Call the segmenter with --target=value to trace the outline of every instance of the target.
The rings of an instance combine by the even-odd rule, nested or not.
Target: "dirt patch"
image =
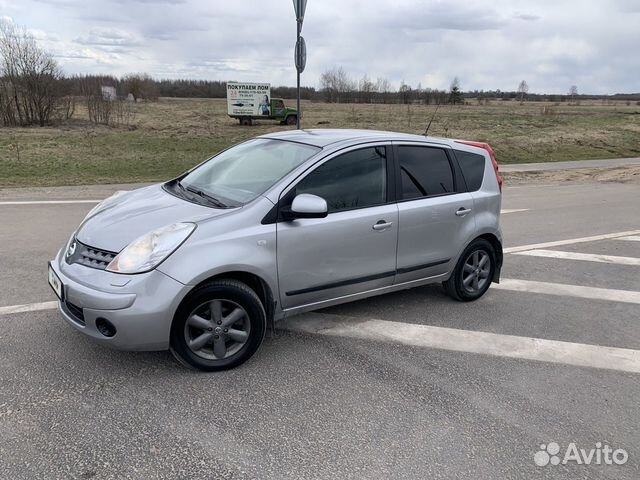
[[[569,170],[517,172],[503,173],[502,175],[506,185],[539,184],[582,183],[598,182],[605,183],[625,183],[640,184],[640,166],[628,166],[630,167],[573,169]]]

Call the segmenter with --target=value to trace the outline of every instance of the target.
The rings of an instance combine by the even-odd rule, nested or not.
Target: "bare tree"
[[[78,76],[77,81],[79,85],[79,92],[86,104],[89,120],[91,123],[108,125],[111,121],[112,111],[111,101],[103,95],[101,88],[102,83],[98,77],[88,77],[79,78]]]
[[[569,89],[569,96],[570,96],[572,101],[575,101],[576,97],[578,94],[578,88],[576,85],[572,85]]]
[[[322,73],[320,79],[321,90],[323,91],[325,96],[325,100],[330,103],[336,101],[337,93],[337,87],[336,74],[335,70],[328,70]]]
[[[411,102],[412,90],[411,86],[406,84],[405,83],[403,79],[399,88],[399,90],[400,98],[403,104],[408,104]]]
[[[529,86],[525,80],[522,80],[519,85],[518,88],[518,94],[519,100],[521,104],[523,103],[529,90]]]
[[[355,89],[354,82],[351,81],[342,67],[335,67],[332,69],[328,70],[321,74],[320,82],[321,84],[321,89],[325,92],[325,97],[328,102],[339,102],[346,97],[350,90]]]
[[[0,105],[2,122],[6,125],[35,125],[45,126],[61,112],[70,112],[69,99],[63,101],[64,95],[62,80],[62,73],[52,55],[41,48],[32,36],[23,28],[19,28],[9,21],[0,21],[0,79]]]
[[[84,77],[76,77],[75,80],[78,84],[79,88],[79,93],[86,104],[89,120],[92,124],[111,126],[130,125],[134,119],[135,115],[135,107],[128,102],[122,99],[113,99],[103,95],[102,88],[104,80],[99,77],[86,76]]]
[[[391,86],[389,80],[385,78],[378,77],[376,81],[376,90],[378,94],[382,96],[382,100],[385,105],[388,101],[388,98],[391,91]]]
[[[373,94],[376,90],[376,86],[369,78],[366,74],[365,74],[359,83],[358,89],[360,94],[360,101],[367,103],[372,103]]]
[[[125,90],[125,94],[131,94],[136,102],[140,99],[151,100],[157,100],[158,96],[158,88],[150,75],[143,73],[127,74],[122,80]]]

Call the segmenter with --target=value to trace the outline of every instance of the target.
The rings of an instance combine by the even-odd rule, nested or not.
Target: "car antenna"
[[[428,132],[433,121],[436,115],[440,105],[440,101],[438,101],[438,102],[431,118],[429,122],[423,135],[426,136],[428,136]]]

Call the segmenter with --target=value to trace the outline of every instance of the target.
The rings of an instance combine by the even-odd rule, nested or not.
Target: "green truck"
[[[285,104],[284,100],[279,98],[271,98],[270,91],[270,85],[267,83],[251,83],[227,82],[227,92],[228,114],[230,117],[238,119],[241,125],[251,125],[254,120],[274,120],[278,121],[282,124],[295,125],[297,121],[298,113],[296,109],[288,108]]]

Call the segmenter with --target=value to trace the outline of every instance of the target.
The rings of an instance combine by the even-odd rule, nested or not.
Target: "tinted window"
[[[475,191],[480,188],[483,180],[485,165],[485,158],[480,155],[472,153],[460,151],[456,151],[455,154],[461,169],[469,191]]]
[[[313,194],[324,198],[327,202],[329,212],[360,208],[386,203],[386,149],[382,147],[371,147],[343,154],[323,164],[308,175],[296,186],[294,195],[305,193]]]
[[[454,191],[453,175],[449,161],[443,149],[424,147],[399,146],[399,157],[401,172],[402,198],[407,199],[446,194]]]

